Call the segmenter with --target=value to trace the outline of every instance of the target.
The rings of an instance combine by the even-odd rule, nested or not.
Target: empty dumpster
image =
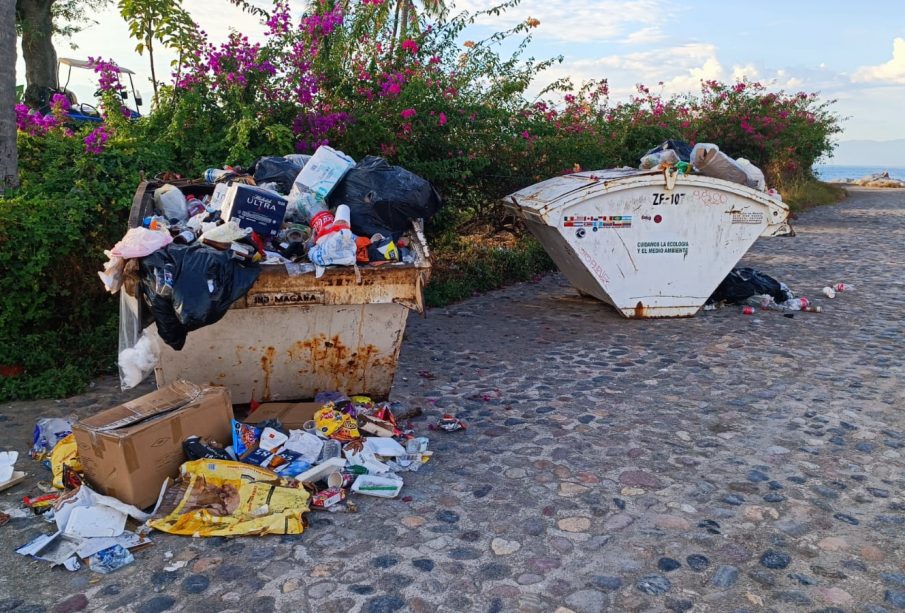
[[[127,286],[126,301],[147,326],[146,331],[157,340],[162,352],[154,374],[159,388],[179,379],[228,387],[234,402],[299,400],[312,398],[320,391],[341,391],[348,394],[361,393],[377,399],[387,398],[392,387],[409,310],[423,312],[422,290],[430,275],[430,255],[420,222],[415,223],[410,237],[415,263],[329,268],[319,280],[313,272],[290,276],[284,266],[264,266],[255,284],[217,323],[190,332],[182,351],[176,351],[160,340],[148,310]],[[153,210],[153,192],[162,182],[141,182],[136,193],[130,218],[130,227],[136,227]],[[199,198],[211,193],[215,186],[201,182],[178,181],[170,183]]]
[[[520,217],[576,289],[610,304],[627,318],[673,317],[694,315],[758,237],[792,234],[788,221],[789,208],[779,199],[742,185],[708,177],[652,170],[616,169],[578,173],[549,179],[505,197],[504,203]]]

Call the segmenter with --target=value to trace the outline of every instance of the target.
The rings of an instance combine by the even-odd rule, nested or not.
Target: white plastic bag
[[[735,160],[745,173],[748,179],[748,186],[761,191],[766,191],[766,186],[765,177],[762,171],[748,160],[744,158],[739,158]]]
[[[142,227],[130,228],[123,237],[110,251],[111,255],[127,259],[144,257],[171,243],[173,239],[167,231],[159,230],[152,230]]]
[[[322,236],[308,252],[309,259],[316,267],[316,278],[320,278],[324,272],[324,267],[334,265],[353,266],[356,262],[356,236],[348,229],[341,229]]]
[[[238,222],[232,220],[223,224],[210,229],[204,232],[200,237],[202,241],[207,240],[219,243],[223,243],[227,244],[239,240],[248,236],[252,233],[252,228],[241,228]]]
[[[640,161],[640,169],[652,169],[661,165],[672,166],[681,160],[675,150],[671,149],[665,149],[642,157]]]
[[[187,201],[184,194],[176,187],[170,184],[167,184],[154,191],[154,199],[157,210],[168,219],[177,219],[183,222],[188,216],[188,208]]]
[[[130,296],[126,291],[121,291],[120,297],[119,349],[118,360],[121,386],[121,390],[127,390],[136,386],[148,376],[155,368],[159,360],[159,347],[154,338],[144,333],[141,329],[138,314],[138,301],[134,296]]]

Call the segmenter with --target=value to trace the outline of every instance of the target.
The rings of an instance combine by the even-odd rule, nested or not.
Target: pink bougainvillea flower
[[[408,108],[403,110],[400,114],[401,115],[403,119],[409,119],[414,116],[416,115],[416,110],[412,108]]]
[[[401,43],[401,48],[406,51],[412,54],[418,53],[419,46],[416,42],[410,39],[407,39]]]
[[[440,126],[444,126],[447,122],[447,118],[444,112],[440,112],[439,115],[438,123]]]

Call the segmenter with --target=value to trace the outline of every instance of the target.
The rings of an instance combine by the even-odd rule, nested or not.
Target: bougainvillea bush
[[[665,98],[641,84],[629,101],[611,101],[606,79],[575,85],[558,81],[533,98],[525,94],[559,58],[539,61],[526,57],[531,31],[540,24],[533,18],[481,41],[467,39],[475,14],[420,16],[399,24],[387,0],[320,1],[299,16],[280,0],[267,12],[256,10],[266,24],[266,34],[259,42],[235,32],[225,41],[212,41],[199,27],[180,37],[170,82],[161,85],[153,113],[136,120],[122,106],[120,77],[111,61],[94,57],[104,122],[81,127],[66,120],[64,96],[55,97],[48,115],[17,106],[22,188],[0,199],[0,398],[74,393],[101,367],[113,365],[115,301],[104,295],[95,274],[104,259],[102,252],[123,233],[133,193],[141,177],[170,171],[197,178],[207,166],[249,165],[259,156],[312,151],[326,143],[356,158],[378,154],[434,182],[447,203],[428,229],[441,255],[456,250],[463,226],[498,223],[503,215],[496,202],[507,193],[556,174],[635,163],[643,152],[667,138],[716,143],[731,156],[744,156],[763,168],[773,186],[809,177],[811,163],[831,150],[831,138],[840,129],[829,103],[812,94],[775,92],[758,83],[703,83],[700,93]],[[531,267],[513,265],[508,257],[494,259],[528,275],[544,261],[531,255]],[[497,15],[518,0],[510,0],[483,12]],[[451,296],[467,295],[468,287],[460,277]]]

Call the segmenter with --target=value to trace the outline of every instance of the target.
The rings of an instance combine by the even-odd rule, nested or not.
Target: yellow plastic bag
[[[321,434],[327,437],[342,441],[348,441],[359,439],[361,435],[358,429],[357,421],[350,415],[335,409],[332,403],[329,403],[315,413],[314,420],[317,428]]]
[[[230,536],[276,534],[301,534],[306,524],[301,514],[308,511],[309,494],[298,481],[284,479],[266,469],[238,462],[206,459],[200,459],[182,464],[180,478],[174,483],[169,485],[163,494],[156,515],[147,523],[150,527],[172,534],[196,536]]]
[[[69,434],[58,442],[52,450],[50,458],[53,477],[52,486],[58,489],[64,489],[63,478],[63,468],[64,464],[68,465],[71,469],[81,473],[82,469],[78,456],[78,452],[76,442],[73,434]]]

